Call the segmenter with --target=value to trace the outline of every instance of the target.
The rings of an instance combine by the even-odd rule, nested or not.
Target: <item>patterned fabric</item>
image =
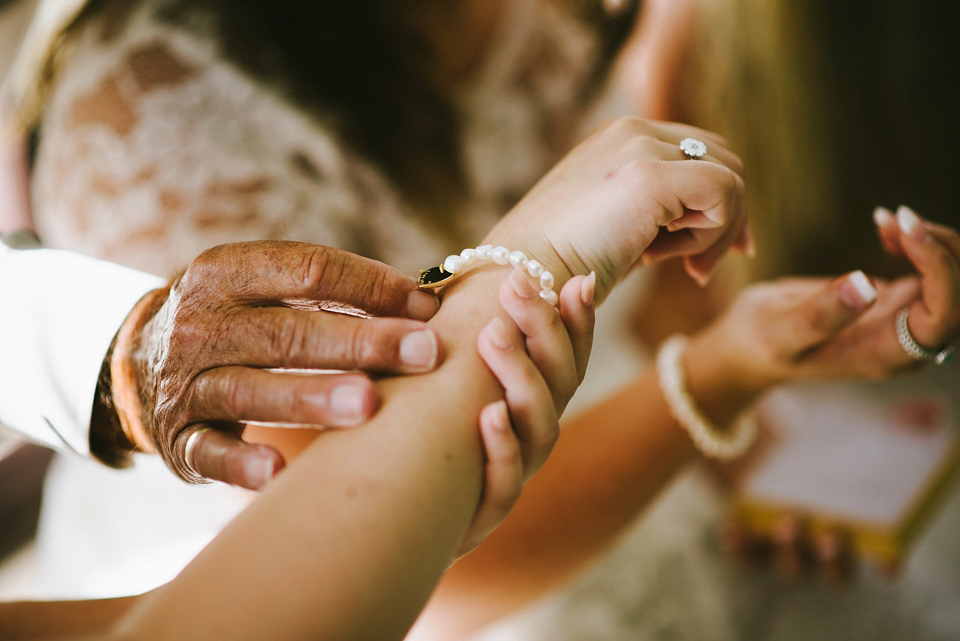
[[[410,272],[450,252],[441,237],[427,229],[379,171],[342,141],[332,123],[302,113],[277,94],[221,58],[215,38],[203,29],[203,15],[188,16],[189,28],[157,17],[165,1],[126,4],[97,18],[83,32],[64,65],[44,117],[34,184],[37,224],[44,241],[167,276],[206,248],[221,243],[258,238],[299,240],[333,245],[377,258]],[[580,109],[574,98],[597,57],[590,36],[580,24],[545,0],[523,0],[511,4],[497,58],[484,67],[460,94],[465,130],[466,167],[472,190],[467,218],[477,239],[573,144]]]
[[[97,19],[85,29],[66,63],[45,114],[34,185],[37,222],[46,242],[167,275],[213,244],[255,238],[286,238],[330,244],[381,259],[410,273],[455,249],[423,225],[380,172],[339,138],[332,123],[304,114],[224,60],[200,15],[187,28],[157,18],[163,0],[149,0]],[[914,566],[898,587],[865,575],[851,594],[836,594],[811,585],[791,586],[770,575],[752,573],[733,566],[717,550],[713,533],[722,505],[703,476],[694,471],[680,479],[610,553],[571,586],[478,635],[481,640],[621,641],[649,640],[956,639],[960,621],[954,595],[960,594],[956,536],[960,500],[953,501],[946,520],[919,550]],[[463,145],[472,194],[467,215],[479,237],[577,139],[582,109],[573,100],[597,55],[589,32],[547,0],[510,0],[489,59],[462,87],[457,102],[465,125]],[[131,473],[117,472],[75,459],[60,459],[50,482],[39,543],[47,596],[87,597],[144,591],[172,577],[246,500],[222,485],[190,489],[190,528],[169,528],[184,521],[183,486],[153,461]],[[604,396],[642,368],[643,357],[624,328],[638,283],[623,287],[604,305],[588,378],[575,400],[579,407]],[[122,544],[151,541],[149,560]],[[141,497],[148,493],[157,499],[144,511]]]

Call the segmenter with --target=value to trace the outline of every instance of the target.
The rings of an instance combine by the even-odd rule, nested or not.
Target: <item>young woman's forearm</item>
[[[496,291],[507,272],[501,268],[480,270],[453,286],[433,324],[442,337],[446,352],[444,364],[433,374],[383,381],[384,403],[375,418],[362,429],[326,433],[304,452],[264,494],[187,567],[181,575],[134,610],[120,629],[125,635],[155,639],[175,638],[288,639],[402,639],[448,564],[474,512],[480,491],[482,455],[476,425],[480,409],[503,393],[476,353],[477,334],[499,308]]]
[[[83,601],[41,602],[17,602],[0,604],[0,637],[8,641],[48,638],[67,635],[77,635],[101,632],[116,622],[141,596]]]
[[[659,386],[655,370],[651,368],[610,398],[565,422],[560,437],[547,463],[527,486],[508,518],[479,548],[450,568],[412,636],[418,640],[463,638],[487,624],[523,606],[566,581],[612,543],[638,517],[681,468],[698,455],[691,440],[671,416]],[[723,368],[710,367],[711,356],[707,354],[690,368],[689,384],[699,403],[720,424],[734,417],[753,396],[735,393]]]

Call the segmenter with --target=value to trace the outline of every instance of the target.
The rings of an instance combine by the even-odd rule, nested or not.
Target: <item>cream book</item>
[[[814,532],[839,526],[849,533],[860,556],[883,562],[902,559],[930,519],[935,517],[938,505],[954,489],[960,466],[960,431],[956,422],[960,381],[945,370],[933,384],[917,380],[911,384],[798,386],[777,391],[763,401],[758,415],[769,433],[742,475],[734,510],[757,529],[770,528],[785,513],[803,514]]]

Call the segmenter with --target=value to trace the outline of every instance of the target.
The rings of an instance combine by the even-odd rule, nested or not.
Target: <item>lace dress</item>
[[[44,117],[34,184],[37,224],[45,241],[161,274],[172,274],[209,245],[256,238],[286,238],[334,245],[383,260],[410,273],[456,249],[424,225],[375,166],[353,151],[322,118],[309,117],[220,58],[215,37],[207,36],[201,15],[184,28],[156,17],[163,2],[134,2],[89,24],[66,62]],[[944,554],[960,527],[934,530],[918,561],[898,587],[865,576],[854,591],[836,595],[808,585],[792,587],[765,573],[755,574],[730,565],[717,550],[714,530],[723,504],[695,470],[678,480],[613,550],[570,586],[480,634],[479,639],[628,640],[956,639],[960,630],[960,553]],[[142,591],[171,578],[250,499],[244,492],[223,486],[187,487],[172,478],[155,458],[141,457],[134,472],[116,472],[76,459],[60,459],[51,474],[39,539],[47,596],[90,597]],[[586,119],[573,99],[597,56],[594,40],[581,24],[546,0],[509,0],[490,59],[462,89],[460,103],[471,205],[465,213],[478,238],[575,140]],[[589,375],[576,400],[580,407],[603,397],[643,368],[644,354],[627,331],[628,313],[641,285],[622,286],[602,310]]]

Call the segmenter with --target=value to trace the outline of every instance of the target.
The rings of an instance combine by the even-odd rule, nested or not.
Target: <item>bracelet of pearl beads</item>
[[[555,277],[537,261],[529,259],[521,251],[511,251],[505,247],[486,244],[477,247],[464,249],[460,254],[448,256],[440,266],[421,271],[418,285],[427,288],[439,288],[474,265],[489,262],[504,266],[509,265],[525,271],[540,283],[540,298],[555,306],[560,298],[554,289]]]

